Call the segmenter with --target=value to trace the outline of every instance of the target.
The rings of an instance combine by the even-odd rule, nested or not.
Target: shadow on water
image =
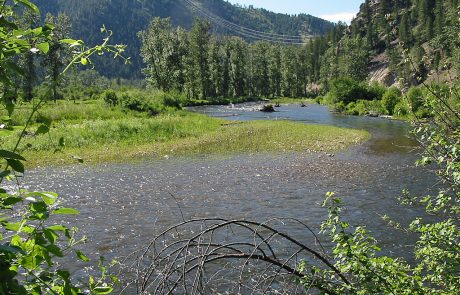
[[[422,169],[414,167],[416,143],[409,134],[409,127],[406,123],[376,118],[351,117],[332,114],[323,106],[313,105],[303,108],[293,105],[280,107],[279,112],[270,114],[253,111],[256,105],[246,104],[234,108],[218,106],[199,107],[192,110],[232,120],[285,119],[314,124],[327,124],[368,130],[372,135],[372,140],[362,145],[353,147],[332,157],[324,154],[263,154],[227,156],[203,156],[157,160],[146,158],[143,163],[107,164],[94,167],[80,166],[40,169],[29,172],[25,180],[30,189],[44,189],[59,192],[67,204],[80,210],[81,214],[72,219],[72,224],[81,228],[82,232],[90,237],[90,242],[85,246],[93,256],[104,255],[109,258],[126,255],[143,246],[161,229],[175,224],[182,219],[176,199],[186,218],[199,217],[210,217],[237,218],[261,221],[276,217],[300,218],[316,230],[328,214],[320,205],[326,192],[333,191],[346,202],[345,218],[353,224],[365,224],[387,248],[387,252],[403,253],[412,240],[405,233],[389,228],[380,217],[384,214],[388,214],[404,224],[420,213],[417,209],[402,208],[395,199],[406,188],[416,194],[422,194],[433,187],[435,179],[433,175]],[[304,236],[304,231],[293,227],[284,229],[300,239]]]

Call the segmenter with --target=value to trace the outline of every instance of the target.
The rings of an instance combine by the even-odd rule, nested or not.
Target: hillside
[[[403,81],[403,86],[417,85],[426,80],[441,80],[446,79],[448,69],[460,69],[460,39],[458,34],[460,30],[459,13],[460,0],[366,0],[361,6],[358,14],[349,26],[338,25],[324,36],[313,40],[311,45],[314,62],[311,67],[311,81],[325,85],[327,90],[329,82],[337,77],[346,76],[359,81],[366,80],[379,82],[389,86]]]
[[[105,75],[113,77],[139,77],[142,64],[139,56],[140,42],[136,34],[140,31],[145,29],[154,16],[170,17],[173,24],[187,28],[191,28],[194,18],[198,17],[210,19],[216,33],[228,35],[238,35],[250,41],[264,39],[268,39],[285,42],[299,42],[302,38],[285,37],[280,35],[298,36],[315,35],[322,35],[333,27],[333,23],[305,14],[301,14],[293,16],[275,13],[262,9],[246,8],[234,5],[222,0],[185,1],[163,0],[140,1],[136,0],[36,0],[35,2],[40,8],[43,14],[49,12],[53,14],[64,12],[69,15],[72,21],[73,38],[83,38],[90,43],[96,43],[101,39],[100,30],[102,24],[114,32],[114,43],[128,44],[127,53],[132,59],[132,65],[121,67],[119,62],[98,64],[98,70]]]

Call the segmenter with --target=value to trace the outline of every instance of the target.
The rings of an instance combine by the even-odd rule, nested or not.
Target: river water
[[[182,220],[181,213],[185,218],[206,217],[240,218],[262,221],[275,217],[289,217],[301,219],[317,231],[322,220],[326,218],[327,212],[320,205],[326,193],[331,190],[345,201],[345,218],[353,224],[366,225],[383,244],[387,252],[397,252],[403,255],[407,246],[411,244],[411,239],[405,233],[389,228],[380,216],[387,214],[404,224],[421,211],[400,206],[396,200],[404,188],[415,194],[421,194],[431,189],[435,182],[435,176],[423,169],[413,167],[417,156],[417,146],[409,133],[410,127],[405,123],[386,119],[344,116],[331,113],[324,106],[312,105],[303,108],[297,105],[281,106],[276,113],[269,114],[253,111],[257,107],[254,103],[235,106],[209,106],[192,108],[195,111],[232,120],[283,119],[315,124],[324,124],[369,130],[373,138],[361,145],[352,147],[335,155],[291,153],[279,154],[249,154],[226,156],[173,157],[166,159],[147,158],[136,163],[108,164],[93,166],[73,166],[30,170],[24,180],[28,188],[56,191],[60,194],[66,205],[80,210],[81,214],[72,218],[72,224],[80,228],[80,233],[90,236],[90,242],[83,247],[92,256],[104,255],[109,259],[129,254],[149,241],[159,230]],[[284,229],[300,236],[303,229],[289,228]]]

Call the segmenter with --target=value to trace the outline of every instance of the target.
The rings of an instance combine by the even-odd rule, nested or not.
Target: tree
[[[209,62],[210,78],[211,86],[209,92],[209,96],[212,97],[223,96],[225,92],[223,88],[223,83],[225,71],[228,71],[226,63],[227,63],[226,59],[227,57],[220,42],[217,39],[213,38],[210,43],[209,56]],[[224,87],[227,88],[227,86]]]
[[[147,66],[143,71],[149,81],[156,87],[162,90],[167,91],[175,89],[180,91],[184,85],[183,68],[183,58],[185,54],[184,46],[183,33],[181,29],[173,29],[171,23],[170,18],[163,19],[156,16],[150,23],[147,29],[138,33],[140,39],[142,44],[141,49],[141,55]]]
[[[401,18],[400,24],[399,27],[399,37],[400,41],[407,45],[411,40],[410,39],[410,38],[409,18],[407,14],[403,14]]]
[[[65,66],[70,60],[70,53],[69,48],[59,41],[61,40],[70,38],[71,24],[70,18],[64,13],[59,13],[56,17],[48,13],[45,18],[45,22],[50,24],[54,27],[49,44],[49,53],[43,57],[42,63],[46,68],[49,82],[52,88],[52,97],[54,101],[58,100],[60,97],[58,90],[61,82],[59,78],[61,72]]]
[[[282,75],[281,70],[282,66],[281,55],[281,49],[279,45],[272,45],[269,50],[269,78],[270,82],[269,84],[271,88],[270,92],[273,97],[277,97],[281,96],[281,91]]]
[[[242,97],[247,94],[246,90],[247,84],[247,74],[246,70],[248,53],[248,49],[247,44],[241,38],[237,37],[232,37],[227,39],[228,45],[230,49],[230,67],[231,95],[238,97]]]
[[[194,25],[190,34],[190,52],[192,60],[192,66],[194,70],[196,79],[196,84],[198,87],[198,96],[203,99],[207,98],[211,90],[210,72],[208,56],[211,37],[211,27],[209,22],[196,19]]]
[[[285,46],[282,51],[282,69],[281,67],[282,75],[282,95],[290,97],[295,97],[299,96],[298,81],[298,58],[295,49],[295,47],[291,46]]]
[[[258,97],[262,96],[266,97],[269,95],[271,86],[269,76],[269,51],[270,45],[266,42],[256,42],[250,47],[252,64],[252,70],[251,77],[252,75],[253,94]]]
[[[36,59],[36,54],[30,51],[25,53],[21,58],[19,64],[24,71],[23,86],[24,100],[28,101],[32,100],[33,96],[33,91],[34,87],[37,82]],[[32,10],[24,10],[19,25],[23,30],[31,29],[37,27],[40,19],[38,14]],[[29,37],[28,41],[29,43],[33,42],[33,39]]]
[[[370,58],[369,49],[362,38],[355,38],[345,37],[341,40],[341,44],[339,56],[339,70],[342,76],[347,76],[358,81],[362,81],[366,79],[368,75],[368,66]]]

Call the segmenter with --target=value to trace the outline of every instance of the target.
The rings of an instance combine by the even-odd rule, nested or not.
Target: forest
[[[290,35],[295,37],[287,38],[286,42],[299,42],[304,35],[321,35],[334,26],[332,23],[310,15],[302,14],[295,16],[274,13],[263,9],[249,9],[232,5],[225,0],[188,1],[157,0],[149,1],[126,0],[106,1],[86,0],[82,1],[74,0],[37,0],[36,3],[42,12],[42,16],[51,13],[56,16],[60,12],[65,13],[70,17],[72,24],[72,36],[77,39],[84,38],[88,44],[96,44],[100,41],[99,28],[103,25],[115,32],[113,39],[116,44],[129,44],[126,55],[132,58],[130,65],[123,65],[123,62],[104,59],[97,61],[98,70],[101,74],[110,78],[132,78],[141,79],[142,60],[139,54],[141,44],[135,33],[145,29],[153,17],[170,17],[173,24],[187,29],[191,28],[196,17],[203,18],[212,17],[217,25],[213,26],[213,32],[229,36],[236,35],[251,40],[257,40],[261,38],[278,39]],[[123,21],[129,18],[129,22]]]
[[[460,4],[458,0],[365,0],[352,24],[331,24],[303,14],[296,16],[278,15],[262,9],[238,7],[219,0],[205,0],[206,9],[239,24],[274,35],[303,35],[300,44],[235,35],[216,27],[214,16],[192,19],[190,11],[175,17],[171,15],[178,1],[0,1],[0,294],[146,294],[243,292],[291,294],[299,289],[327,294],[460,294],[460,217],[460,95]],[[98,26],[98,35],[87,27],[99,13],[105,14],[115,4],[137,21],[125,26],[131,34],[127,44],[119,44],[116,27]],[[157,213],[174,215],[173,222],[163,224]],[[259,112],[269,105],[276,105],[273,116]],[[145,12],[158,9],[159,17]],[[298,229],[308,240],[298,239]]]

